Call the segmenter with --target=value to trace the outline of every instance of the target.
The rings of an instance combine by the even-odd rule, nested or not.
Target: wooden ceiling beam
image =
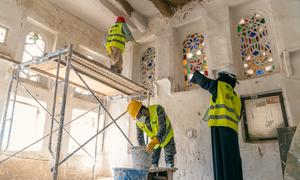
[[[136,11],[130,4],[127,0],[116,0],[116,2],[118,2],[126,12],[129,17],[129,18],[134,24],[140,32],[146,32],[148,24],[148,19]]]
[[[154,5],[160,12],[163,16],[167,17],[171,17],[174,13],[170,5],[164,0],[150,0]]]

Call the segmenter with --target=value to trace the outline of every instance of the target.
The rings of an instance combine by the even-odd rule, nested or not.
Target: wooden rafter
[[[167,17],[171,17],[174,13],[172,10],[171,6],[164,0],[150,0],[154,5],[160,12],[163,16]]]

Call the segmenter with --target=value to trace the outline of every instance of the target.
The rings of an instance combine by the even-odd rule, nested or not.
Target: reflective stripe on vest
[[[237,133],[238,131],[238,124],[240,119],[241,107],[241,101],[240,97],[236,93],[230,85],[224,82],[220,81],[218,81],[218,89],[216,102],[213,102],[212,97],[210,101],[209,120],[208,125],[209,127],[214,126],[219,126],[228,127],[234,129]]]
[[[123,26],[123,23],[117,23],[111,27],[108,32],[108,35],[106,43],[106,49],[111,56],[111,48],[109,47],[116,47],[120,49],[123,53],[125,47],[126,37],[122,30]]]
[[[158,132],[159,128],[158,120],[157,107],[159,105],[151,105],[153,106],[149,106],[150,122],[150,126],[151,124],[152,131],[150,131],[145,123],[137,121],[136,123],[139,128],[144,132],[151,138],[155,137]],[[173,136],[173,129],[171,125],[170,121],[167,115],[166,116],[166,131],[159,146],[157,146],[154,148],[162,147],[162,148],[166,146],[169,142]]]

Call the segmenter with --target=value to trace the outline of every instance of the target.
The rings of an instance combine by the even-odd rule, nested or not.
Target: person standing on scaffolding
[[[123,67],[122,69],[123,59],[123,55],[122,57],[125,47],[125,43],[129,41],[134,41],[134,39],[126,23],[125,22],[125,18],[123,17],[117,17],[116,22],[114,25],[110,27],[105,43],[105,47],[108,54],[110,58],[111,70],[112,70],[117,73],[121,74]]]
[[[152,105],[147,108],[146,106],[142,105],[142,102],[133,100],[129,104],[127,110],[130,115],[133,119],[137,119],[136,123],[137,131],[137,139],[140,146],[145,146],[144,131],[151,140],[147,146],[146,150],[149,152],[153,151],[152,156],[152,167],[158,167],[160,157],[161,149],[164,148],[166,167],[174,167],[174,156],[176,153],[176,149],[173,130],[171,123],[169,119],[162,106],[158,105]]]

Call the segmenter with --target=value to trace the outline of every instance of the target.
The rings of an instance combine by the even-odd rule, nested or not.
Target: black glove
[[[192,83],[196,83],[197,76],[198,77],[201,73],[197,70],[196,70],[193,75],[192,79],[189,81]]]

